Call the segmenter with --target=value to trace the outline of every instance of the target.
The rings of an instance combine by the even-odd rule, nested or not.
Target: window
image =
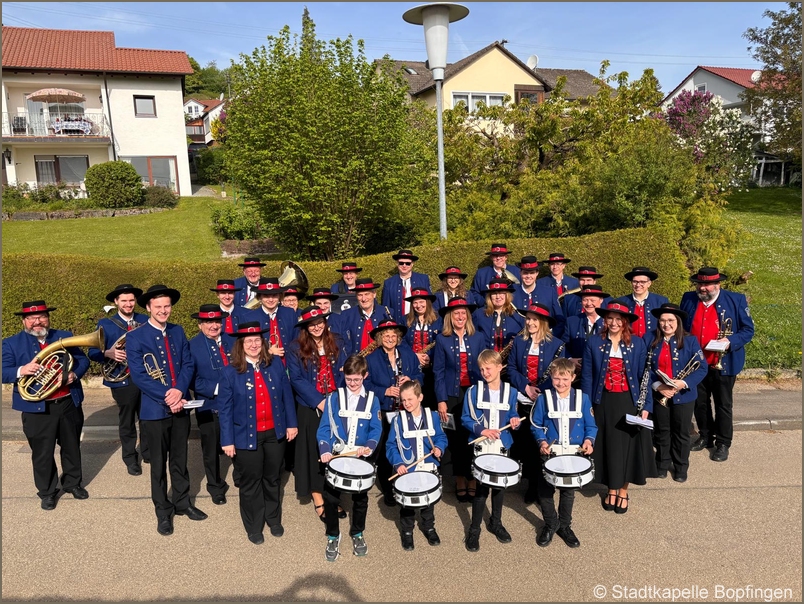
[[[141,178],[143,184],[151,186],[159,185],[167,187],[178,193],[178,175],[175,155],[170,157],[120,157],[121,160],[130,163],[134,166]]]
[[[515,85],[514,89],[515,89],[514,99],[515,103],[519,103],[524,99],[528,99],[531,104],[537,104],[544,101],[544,91],[541,86],[533,85]]]
[[[77,185],[84,181],[86,172],[89,166],[88,156],[77,156],[35,155],[35,166],[38,185],[64,183],[70,185]]]
[[[474,93],[459,92],[457,93],[452,93],[452,107],[455,108],[459,103],[464,102],[471,111],[475,111],[481,102],[488,106],[502,106],[505,93]]]
[[[707,87],[705,83],[703,84],[697,84],[695,88],[696,92],[703,93],[707,92]]]
[[[134,95],[134,102],[135,116],[140,117],[156,117],[155,98],[154,96],[138,96]]]
[[[191,135],[204,135],[204,127],[202,126],[187,126],[185,127],[186,131],[186,134]]]

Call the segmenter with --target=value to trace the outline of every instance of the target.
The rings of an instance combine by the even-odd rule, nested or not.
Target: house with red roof
[[[89,166],[112,160],[128,161],[137,169],[144,185],[164,185],[182,195],[190,195],[191,189],[183,104],[184,77],[194,72],[185,51],[116,47],[113,32],[45,29],[2,26],[2,106],[3,184],[27,183],[32,187],[61,182],[85,192],[84,177]]]
[[[219,99],[203,99],[199,100],[191,97],[186,100],[184,104],[184,110],[187,121],[186,124],[186,132],[190,139],[194,143],[203,143],[210,147],[215,141],[214,137],[211,132],[211,123],[220,116],[221,112],[224,110],[225,102],[222,94]]]

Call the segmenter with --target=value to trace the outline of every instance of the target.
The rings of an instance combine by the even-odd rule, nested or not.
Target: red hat
[[[333,269],[337,272],[342,272],[340,273],[349,272],[353,272],[358,273],[362,271],[363,269],[357,266],[356,262],[342,262],[342,268],[338,269]]]
[[[374,290],[379,287],[377,284],[373,283],[371,279],[367,278],[368,279],[356,279],[354,291],[361,291]]]
[[[508,255],[510,252],[507,247],[505,243],[493,243],[490,250],[484,254],[491,256]]]
[[[284,293],[285,289],[279,285],[278,278],[274,277],[262,278],[260,279],[256,294],[258,295],[265,294],[279,294]]]
[[[263,267],[267,265],[265,263],[261,262],[260,258],[256,257],[246,257],[243,262],[237,265],[245,268],[254,266]]]
[[[416,288],[411,290],[410,296],[404,298],[405,300],[411,302],[416,299],[427,299],[432,302],[436,300],[436,296],[432,294],[425,288]]]
[[[618,301],[611,301],[605,308],[603,307],[597,309],[597,314],[603,316],[605,319],[610,313],[619,314],[627,318],[631,324],[639,318],[636,314],[632,313],[626,305]]]
[[[570,263],[571,261],[570,259],[565,257],[563,253],[550,253],[548,259],[543,262],[548,263],[555,263],[559,262],[566,263]]]
[[[532,303],[528,308],[522,309],[518,309],[519,314],[526,318],[528,314],[534,314],[546,320],[551,328],[556,325],[556,319],[552,316],[548,307],[543,304],[536,302],[538,303]]]
[[[234,280],[226,279],[222,280],[218,280],[215,288],[211,288],[210,291],[217,292],[230,292],[234,293],[243,289],[235,287]]]
[[[230,313],[221,310],[220,306],[216,304],[205,304],[200,306],[199,312],[191,314],[191,318],[199,320],[205,320],[210,321],[221,320],[228,317]]]
[[[407,331],[407,326],[401,325],[390,319],[388,319],[380,322],[377,327],[373,329],[370,333],[371,338],[374,339],[383,331],[389,329],[396,329],[401,331],[401,336],[404,336]]]
[[[446,268],[444,272],[439,274],[438,277],[442,280],[448,277],[457,277],[465,280],[468,274],[464,273],[456,266],[450,266]]]
[[[36,314],[44,312],[48,313],[57,309],[56,308],[47,306],[44,300],[35,300],[37,301],[26,302],[22,303],[22,312],[15,312],[14,315],[23,316],[30,314]]]
[[[481,290],[481,294],[485,295],[487,294],[505,292],[511,292],[515,291],[515,287],[507,278],[496,277],[490,281],[486,289]]]
[[[448,301],[448,305],[441,307],[438,311],[440,316],[443,317],[448,313],[458,309],[466,309],[471,314],[477,307],[477,305],[469,303],[465,298],[457,296]]]
[[[306,325],[319,319],[326,319],[331,314],[329,311],[325,311],[315,306],[311,306],[303,310],[297,321],[297,327],[301,327]]]

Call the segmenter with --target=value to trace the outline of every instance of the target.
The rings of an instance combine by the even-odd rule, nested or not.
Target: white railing
[[[2,136],[7,137],[110,137],[110,130],[103,113],[52,113],[48,116],[23,112],[2,114]]]

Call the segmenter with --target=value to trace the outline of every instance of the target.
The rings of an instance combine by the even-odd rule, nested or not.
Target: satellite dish
[[[762,75],[762,71],[756,70],[751,74],[750,78],[753,83],[757,83],[760,79]]]
[[[534,54],[530,56],[527,60],[526,64],[531,70],[535,69],[538,65],[538,56]]]
[[[219,100],[222,101],[224,100],[224,93],[222,92],[219,97]]]

